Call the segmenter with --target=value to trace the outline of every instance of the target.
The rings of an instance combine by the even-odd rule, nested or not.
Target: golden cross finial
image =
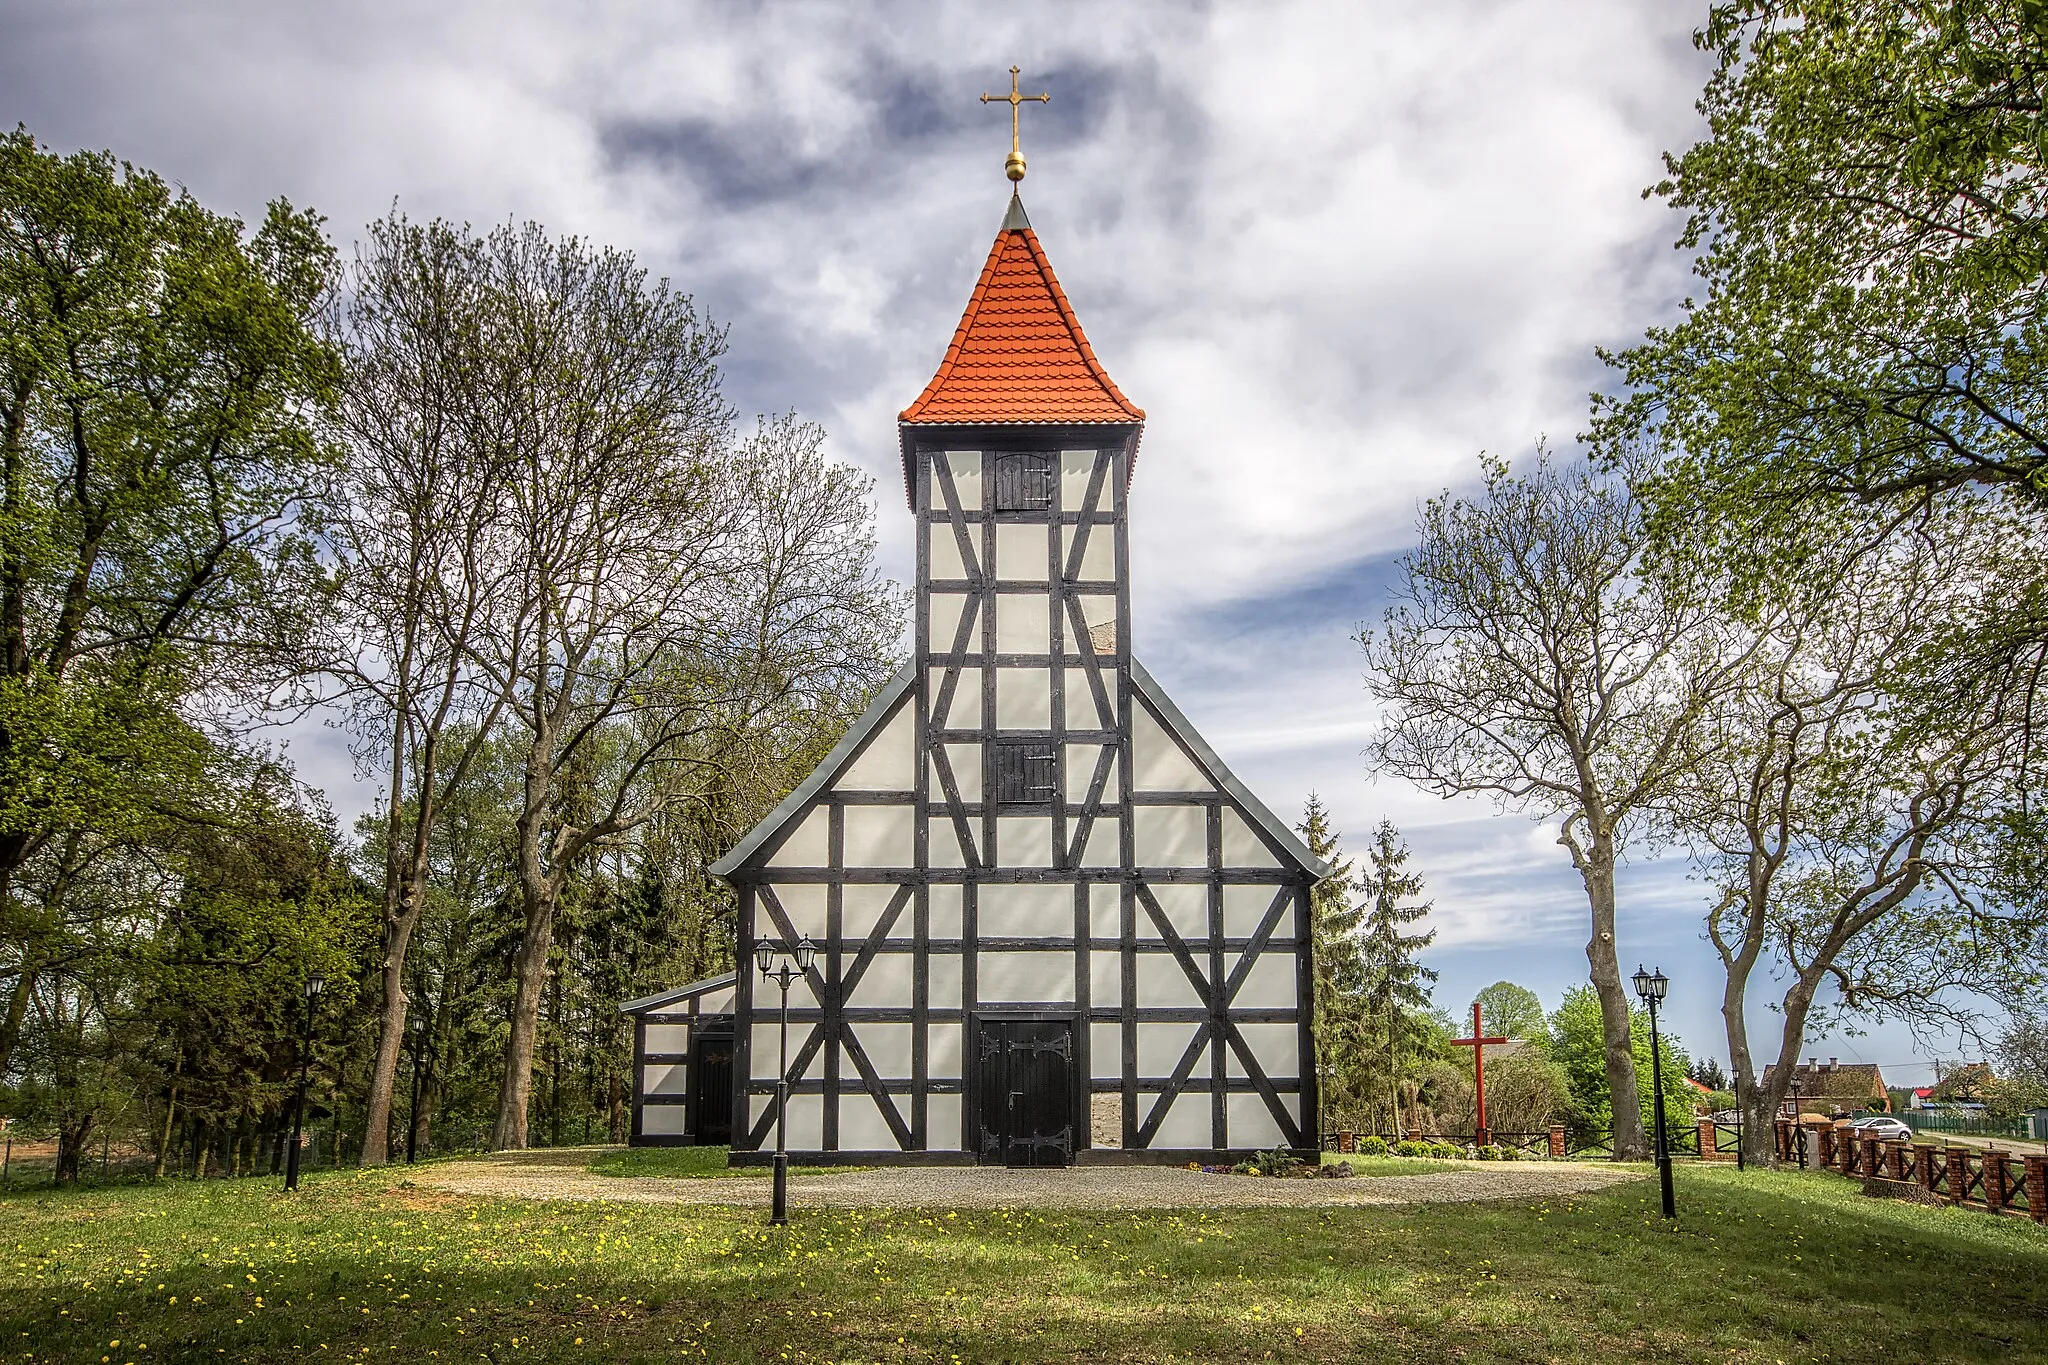
[[[1012,88],[1008,95],[992,96],[985,92],[980,96],[981,102],[1004,101],[1010,105],[1012,113],[1012,149],[1006,161],[1006,174],[1011,181],[1018,182],[1024,178],[1027,166],[1020,150],[1019,133],[1019,111],[1022,103],[1031,101],[1049,103],[1049,92],[1033,96],[1019,94],[1020,68],[1014,65],[1010,69]]]

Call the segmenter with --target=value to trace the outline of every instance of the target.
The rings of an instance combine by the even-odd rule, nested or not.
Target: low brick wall
[[[1866,1192],[1894,1194],[1898,1187],[1910,1187],[1924,1196],[1922,1200],[2029,1217],[2038,1223],[2048,1223],[2048,1155],[2016,1154],[2000,1150],[1875,1138],[1853,1129],[1816,1124],[1802,1126],[1781,1118],[1776,1125],[1776,1151],[1782,1163],[1837,1172],[1864,1182]]]

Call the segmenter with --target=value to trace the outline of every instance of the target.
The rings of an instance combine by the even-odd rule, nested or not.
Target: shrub
[[[1395,1154],[1404,1157],[1422,1157],[1431,1155],[1431,1145],[1419,1141],[1409,1140],[1403,1140],[1396,1145],[1394,1149]]]
[[[1521,1160],[1524,1154],[1517,1148],[1512,1146],[1504,1146],[1496,1149],[1500,1160]]]
[[[1359,1140],[1356,1144],[1357,1154],[1365,1156],[1386,1156],[1391,1149],[1387,1141],[1378,1135],[1369,1135]]]
[[[1438,1142],[1429,1145],[1427,1155],[1441,1159],[1455,1159],[1463,1156],[1464,1152],[1457,1145],[1447,1142]]]
[[[1277,1148],[1269,1152],[1261,1153],[1251,1161],[1259,1174],[1267,1176],[1285,1176],[1302,1164],[1301,1160],[1284,1149]]]
[[[1499,1149],[1491,1145],[1477,1146],[1472,1153],[1472,1157],[1477,1160],[1488,1161],[1497,1159],[1499,1155]]]

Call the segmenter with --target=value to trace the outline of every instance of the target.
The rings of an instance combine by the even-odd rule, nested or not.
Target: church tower
[[[1127,513],[1144,420],[1096,357],[1015,195],[934,377],[898,420],[903,474],[918,533],[914,656],[814,773],[713,869],[738,890],[738,974],[630,1004],[641,1042],[635,1141],[731,1141],[738,1162],[773,1145],[779,995],[749,968],[756,943],[815,943],[816,961],[790,991],[789,1146],[797,1161],[934,1162],[1214,1161],[1262,1150],[1316,1146],[1308,892],[1327,870],[1227,769],[1132,655]]]

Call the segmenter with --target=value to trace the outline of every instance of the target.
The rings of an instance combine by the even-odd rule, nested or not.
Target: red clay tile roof
[[[1068,424],[1140,422],[1146,414],[1123,396],[1095,356],[1033,232],[1028,226],[1012,227],[1007,223],[997,238],[943,361],[922,394],[899,417],[905,424]]]

